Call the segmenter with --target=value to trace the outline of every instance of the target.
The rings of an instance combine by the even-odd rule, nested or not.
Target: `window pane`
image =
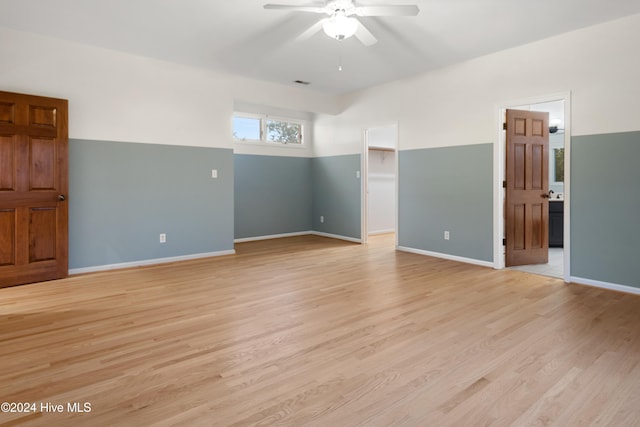
[[[302,125],[298,123],[294,123],[274,120],[267,120],[267,141],[278,142],[286,144],[302,144]]]
[[[243,140],[249,140],[260,141],[260,119],[256,118],[250,118],[246,117],[234,116],[233,121],[233,135],[234,139]]]

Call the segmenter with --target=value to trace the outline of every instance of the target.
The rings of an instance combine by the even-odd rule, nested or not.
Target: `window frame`
[[[306,148],[306,135],[305,128],[307,124],[307,120],[275,115],[248,113],[240,111],[234,111],[232,119],[232,138],[234,143],[259,145],[266,146],[272,146],[296,148]],[[300,126],[300,143],[290,143],[279,141],[268,140],[267,121],[274,121],[293,124]],[[260,139],[245,139],[233,137],[233,123],[235,118],[239,118],[260,119]]]

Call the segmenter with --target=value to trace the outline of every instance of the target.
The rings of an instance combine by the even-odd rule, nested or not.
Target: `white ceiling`
[[[365,48],[355,37],[339,42],[319,33],[307,41],[294,41],[295,37],[319,20],[321,15],[262,9],[265,2],[304,5],[315,1],[286,0],[0,0],[0,26],[47,35],[141,55],[237,74],[261,80],[290,84],[295,80],[309,81],[313,89],[336,94],[364,88],[566,32],[640,12],[639,0],[360,0],[359,5],[417,4],[422,12],[416,17],[360,18],[380,42]],[[562,52],[549,52],[550,61]],[[337,71],[341,57],[344,71]]]

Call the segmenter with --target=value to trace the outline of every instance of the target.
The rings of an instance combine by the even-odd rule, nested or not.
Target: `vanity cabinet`
[[[564,201],[549,201],[549,247],[563,247],[564,204]]]

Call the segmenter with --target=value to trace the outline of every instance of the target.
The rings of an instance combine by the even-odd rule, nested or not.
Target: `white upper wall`
[[[496,106],[515,100],[568,91],[572,93],[572,133],[579,135],[640,130],[640,85],[636,82],[640,72],[640,55],[635,54],[640,36],[640,14],[629,17],[486,56],[428,73],[337,98],[310,90],[262,82],[84,45],[38,35],[0,28],[0,90],[70,99],[70,138],[232,148],[231,121],[235,101],[317,114],[313,128],[313,152],[279,149],[277,155],[334,155],[360,153],[363,147],[362,134],[364,129],[398,123],[399,150],[494,142]],[[268,154],[263,147],[244,147],[242,152]]]
[[[640,14],[493,54],[421,75],[344,96],[342,100],[344,112],[337,116],[323,115],[316,119],[314,155],[323,156],[360,153],[362,149],[362,129],[399,122],[399,150],[494,142],[496,127],[496,108],[511,101],[570,91],[572,95],[572,135],[581,135],[640,130],[640,86],[637,81],[640,74],[640,55],[635,54],[640,36]]]
[[[200,69],[42,36],[0,28],[0,90],[69,99],[69,138],[232,148],[231,122],[235,100],[239,99],[251,103],[308,112],[337,113],[338,109],[335,97],[306,89],[261,82]]]

